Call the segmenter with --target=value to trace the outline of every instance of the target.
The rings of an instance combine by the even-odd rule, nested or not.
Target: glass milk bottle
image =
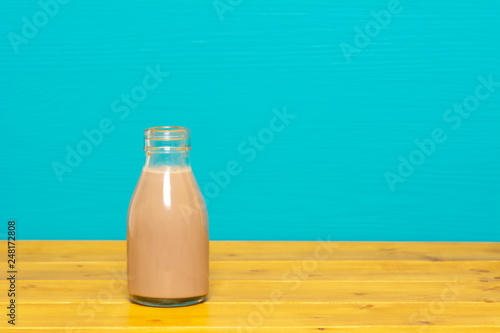
[[[175,307],[195,304],[203,301],[208,293],[209,250],[208,219],[205,203],[190,166],[189,154],[190,148],[190,130],[182,127],[155,127],[145,130],[145,141],[146,161],[129,206],[127,226],[127,260],[129,296],[132,301],[143,305],[163,307]]]

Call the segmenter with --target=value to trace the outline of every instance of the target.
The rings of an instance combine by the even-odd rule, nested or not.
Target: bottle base
[[[142,305],[154,307],[179,307],[193,305],[200,303],[206,300],[207,295],[198,296],[194,297],[182,298],[174,298],[170,299],[146,297],[134,295],[129,295],[130,300],[135,303]]]

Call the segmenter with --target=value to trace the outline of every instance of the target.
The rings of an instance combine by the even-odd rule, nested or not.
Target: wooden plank
[[[246,241],[242,242],[230,241],[212,241],[210,251],[211,261],[239,261],[246,260],[277,261],[302,259],[312,257],[318,260],[387,260],[446,261],[463,260],[467,261],[482,260],[500,260],[500,243],[446,243],[438,242],[434,243],[412,242],[280,242]],[[77,261],[126,261],[126,246],[125,241],[17,241],[18,258],[22,262],[34,262],[41,261],[45,262],[60,261],[66,262]],[[0,241],[0,247],[5,246],[5,241]]]
[[[197,332],[222,333],[239,333],[248,332],[271,333],[290,333],[313,332],[317,333],[324,331],[332,333],[430,333],[499,333],[499,326],[484,325],[480,326],[369,326],[358,326],[330,327],[317,325],[312,327],[247,327],[237,328],[231,327],[227,328],[221,327],[205,327],[201,328],[197,327],[188,328],[174,327],[151,327],[143,328],[139,327],[131,328],[109,328],[112,333],[128,333],[132,332],[137,333],[164,332],[187,333]],[[66,333],[89,332],[102,332],[103,328],[83,327],[77,327],[76,329],[60,328],[50,328],[46,329],[28,328],[16,327],[15,332],[28,333]]]
[[[390,260],[442,261],[459,260],[469,261],[478,260],[500,260],[500,243],[448,243],[444,242],[438,243],[422,242],[303,242],[215,242],[213,249],[215,260],[298,260],[312,257],[318,260]],[[321,257],[328,252],[329,256]]]
[[[211,281],[209,302],[214,303],[241,302],[271,302],[271,295],[275,292],[280,292],[284,295],[280,302],[325,303],[360,302],[438,302],[444,299],[448,302],[500,302],[500,282],[402,282],[316,281],[263,281]],[[79,280],[67,281],[21,280],[17,282],[18,292],[18,303],[75,303],[88,302],[111,303],[128,303],[127,285],[126,281],[106,280]],[[0,290],[7,290],[8,282],[1,280],[0,285]]]
[[[317,333],[324,331],[332,333],[425,333],[499,333],[499,326],[423,326],[360,326],[328,327],[318,325],[315,327],[243,327],[240,329],[231,327],[227,328],[221,327],[205,327],[201,328],[195,327],[190,328],[172,327],[154,327],[142,328],[138,327],[134,328],[109,328],[112,333],[128,333],[132,332],[136,333],[165,332],[188,333],[196,332],[233,333],[253,332],[266,333],[290,333],[313,332]],[[28,333],[65,333],[88,332],[102,332],[103,328],[79,327],[74,330],[65,328],[59,328],[41,329],[16,327],[15,332]]]
[[[356,326],[360,327],[381,326],[479,326],[500,326],[497,322],[500,311],[500,303],[376,303],[344,304],[289,304],[285,303],[251,304],[246,303],[236,304],[206,303],[190,307],[167,309],[146,307],[128,303],[118,304],[90,304],[24,304],[19,306],[19,327],[67,328],[75,330],[80,327],[107,328],[146,327],[188,327],[192,328],[205,327],[230,327],[242,330],[244,326],[277,327],[333,327]],[[6,327],[6,321],[0,321],[0,327]]]
[[[314,280],[349,281],[492,281],[500,281],[500,261],[442,261],[320,261],[211,261],[210,266],[210,280],[277,280],[281,281]],[[126,262],[27,262],[19,265],[18,279],[26,280],[126,280]],[[6,263],[0,263],[0,270],[6,271]]]

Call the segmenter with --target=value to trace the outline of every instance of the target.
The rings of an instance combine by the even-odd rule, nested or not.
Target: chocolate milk
[[[162,299],[159,304],[168,304],[169,300],[178,301],[185,304],[186,299],[193,299],[192,304],[201,301],[208,293],[208,250],[209,246],[208,229],[208,217],[204,201],[190,167],[186,166],[174,167],[145,165],[131,201],[128,216],[127,249],[128,285],[131,299],[144,304],[152,301],[147,299]]]

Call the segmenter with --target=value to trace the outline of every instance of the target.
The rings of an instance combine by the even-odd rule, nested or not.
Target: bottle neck
[[[163,167],[167,168],[172,167],[185,167],[189,168],[190,164],[189,151],[178,151],[160,152],[154,151],[156,152],[146,152],[146,158],[145,167]]]
[[[144,149],[146,152],[146,160],[145,167],[162,167],[166,168],[175,167],[190,167],[189,152],[191,148],[190,139],[190,130],[184,127],[153,127],[145,130],[145,142]]]

